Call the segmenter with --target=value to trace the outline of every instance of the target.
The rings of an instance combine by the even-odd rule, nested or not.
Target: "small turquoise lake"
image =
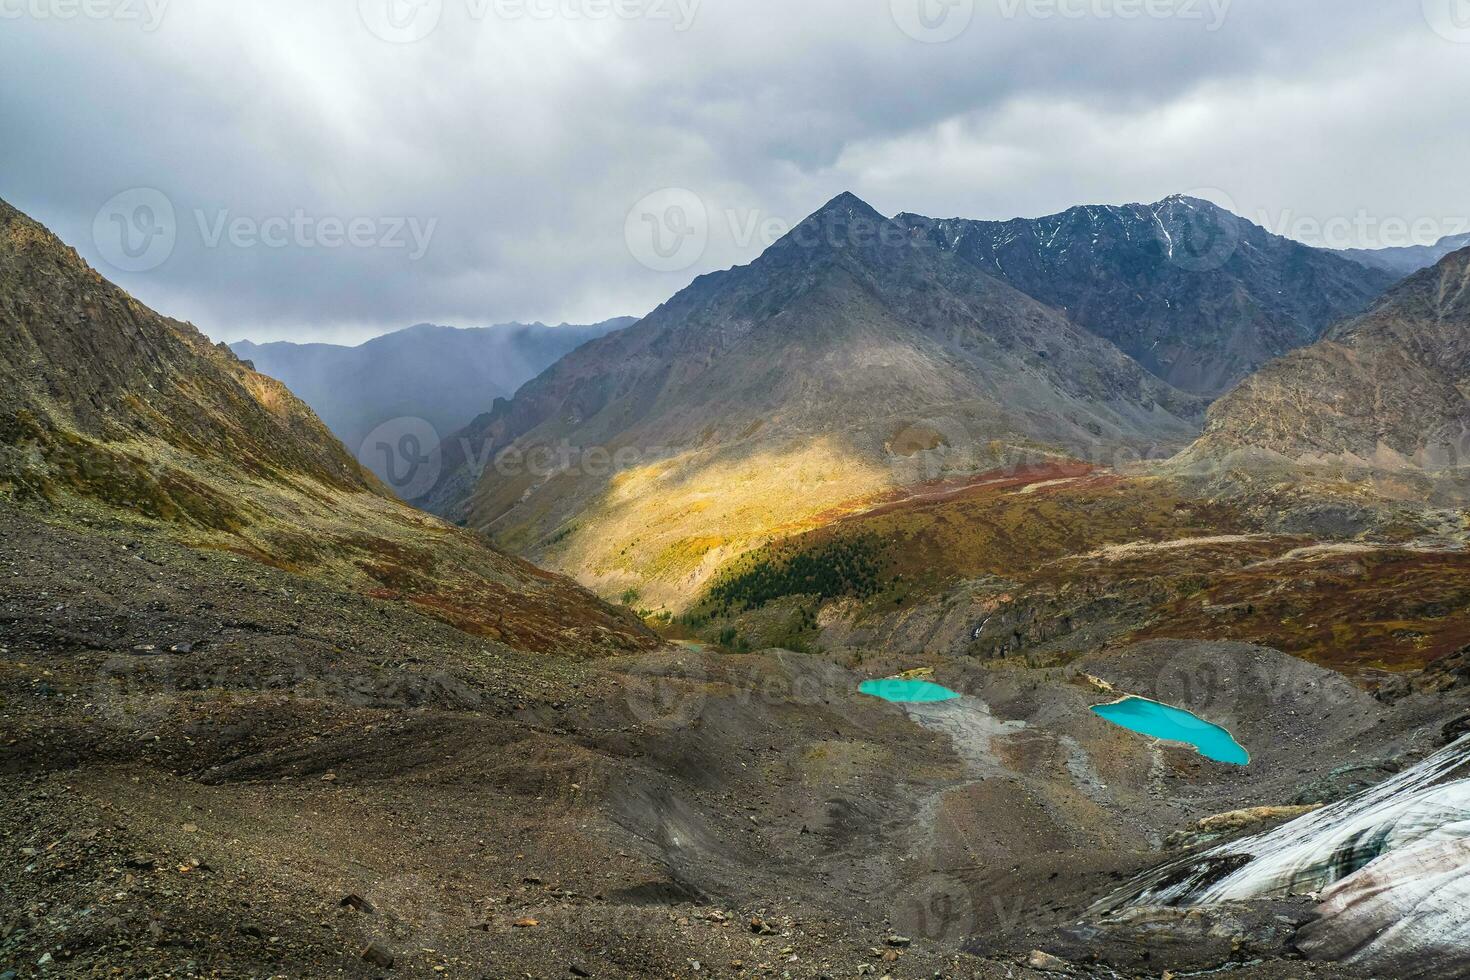
[[[1103,718],[1126,729],[1156,738],[1190,744],[1202,755],[1215,761],[1242,766],[1249,764],[1250,756],[1226,729],[1203,720],[1187,711],[1143,698],[1130,697],[1116,703],[1096,706],[1090,709]]]
[[[864,681],[859,688],[861,693],[896,703],[934,703],[952,700],[961,697],[957,693],[939,685],[920,680],[884,679]]]

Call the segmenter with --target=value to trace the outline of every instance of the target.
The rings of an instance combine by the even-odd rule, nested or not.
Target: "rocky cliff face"
[[[853,196],[843,194],[747,266],[701,278],[632,328],[583,346],[457,436],[446,449],[446,477],[427,501],[431,509],[494,532],[508,547],[572,568],[613,590],[651,587],[667,598],[700,581],[720,556],[842,504],[916,483],[976,473],[1019,451],[1095,457],[1160,450],[1190,437],[1203,403],[1152,376],[1110,343],[1073,325],[1066,317],[985,273],[906,222],[886,219]],[[474,461],[498,460],[476,476]]]
[[[987,273],[1048,304],[1062,309],[1075,323],[1111,341],[1152,372],[1180,389],[1208,396],[1219,395],[1266,361],[1317,340],[1331,323],[1363,311],[1396,277],[1276,235],[1205,200],[1176,196],[1148,205],[1078,207],[1049,217],[1005,221],[939,220],[904,214],[898,219]]]
[[[1242,447],[1261,449],[1295,460],[1331,461],[1442,472],[1465,466],[1470,433],[1470,251],[1458,251],[1400,284],[1364,315],[1335,326],[1323,341],[1272,362],[1211,408],[1206,433],[1192,455],[1218,454]]]
[[[39,224],[0,201],[0,504],[27,506],[53,516],[147,528],[198,546],[226,549],[317,581],[402,601],[478,635],[526,650],[586,654],[653,644],[655,638],[630,616],[607,607],[571,583],[490,549],[477,538],[402,505],[351,457],[308,408],[279,382],[255,373],[224,347],[210,344],[194,327],[156,314],[101,277]]]

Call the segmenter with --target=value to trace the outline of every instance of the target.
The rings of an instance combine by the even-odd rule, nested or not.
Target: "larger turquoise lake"
[[[1190,712],[1144,698],[1130,697],[1118,702],[1092,707],[1092,711],[1112,723],[1135,732],[1157,738],[1190,744],[1202,755],[1212,760],[1235,765],[1248,765],[1250,755],[1234,738],[1228,730],[1201,719]]]
[[[861,693],[876,697],[895,703],[934,703],[947,701],[959,698],[959,694],[942,686],[925,681],[890,678],[890,679],[864,681],[859,688]]]

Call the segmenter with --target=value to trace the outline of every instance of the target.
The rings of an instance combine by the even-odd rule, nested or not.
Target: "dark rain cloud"
[[[1209,188],[1251,217],[1310,240],[1327,221],[1352,219],[1363,244],[1382,244],[1384,222],[1399,219],[1449,231],[1470,206],[1461,181],[1470,138],[1461,103],[1470,78],[1470,40],[1428,0],[1367,4],[1316,0],[735,0],[256,0],[0,0],[0,195],[51,226],[98,268],[162,311],[193,320],[217,339],[358,338],[424,320],[470,325],[513,319],[588,320],[649,309],[700,273],[748,259],[779,231],[840,190],[852,189],[882,210],[997,218]],[[629,211],[645,195],[668,187],[688,189],[704,212],[708,245],[667,272],[642,261]],[[136,189],[160,193],[173,210],[172,243],[157,265],[109,256],[110,205],[138,217]],[[417,41],[379,35],[424,23],[436,26]]]

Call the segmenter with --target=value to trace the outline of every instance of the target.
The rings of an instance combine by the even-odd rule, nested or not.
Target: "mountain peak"
[[[1207,199],[1189,195],[1176,193],[1168,196],[1154,204],[1151,209],[1157,212],[1182,208],[1186,210],[1202,212],[1207,214],[1216,215],[1226,214],[1238,217],[1232,210]]]
[[[798,224],[768,251],[784,255],[792,245],[808,248],[818,244],[838,246],[854,244],[872,237],[878,228],[890,220],[850,192],[842,192]]]
[[[848,224],[856,220],[879,223],[888,220],[885,216],[850,191],[843,191],[805,219],[802,224],[818,221],[825,225],[837,223]]]
[[[1198,395],[1218,396],[1269,359],[1317,340],[1329,324],[1360,313],[1391,283],[1388,277],[1271,233],[1227,209],[1201,198],[1177,193],[1153,203],[1077,206],[1056,214],[1003,221],[931,220],[907,216],[899,220],[983,271],[1066,313],[1079,325],[1110,340],[1168,383]]]

